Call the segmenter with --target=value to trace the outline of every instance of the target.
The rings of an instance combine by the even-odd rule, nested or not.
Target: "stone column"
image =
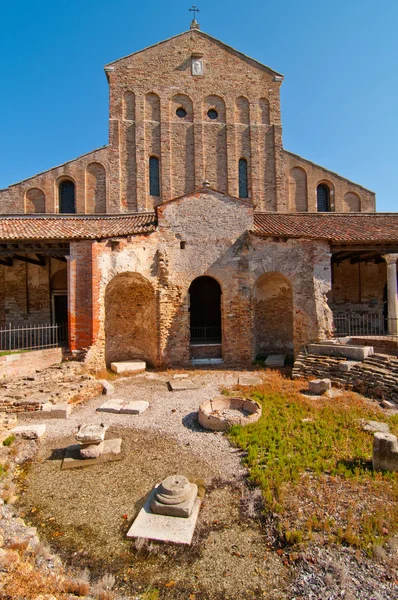
[[[397,273],[396,265],[398,258],[398,254],[387,254],[382,256],[387,264],[387,288],[388,310],[388,333],[391,335],[398,335],[398,306]]]

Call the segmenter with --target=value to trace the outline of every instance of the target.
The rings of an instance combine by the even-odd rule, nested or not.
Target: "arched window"
[[[160,187],[159,164],[159,159],[152,155],[149,159],[149,176],[150,196],[160,196]]]
[[[330,212],[330,191],[328,186],[324,184],[320,184],[317,188],[317,212]]]
[[[248,198],[248,169],[247,160],[242,157],[239,161],[239,198]]]
[[[63,180],[59,185],[59,213],[76,213],[75,200],[75,185],[73,181],[69,180]]]

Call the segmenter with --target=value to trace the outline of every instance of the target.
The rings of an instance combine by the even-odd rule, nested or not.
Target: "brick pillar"
[[[92,345],[99,328],[98,311],[98,300],[96,295],[99,284],[99,277],[94,260],[98,244],[90,241],[70,242],[70,255],[67,262],[68,284],[68,321],[69,345],[71,351],[87,348]]]

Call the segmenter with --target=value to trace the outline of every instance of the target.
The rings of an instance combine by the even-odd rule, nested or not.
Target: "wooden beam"
[[[13,267],[13,259],[10,257],[9,257],[2,260],[0,260],[0,265],[5,266]]]
[[[25,256],[14,254],[13,257],[16,261],[17,260],[27,263],[39,266],[45,266],[45,257],[43,256],[39,258],[35,259]]]

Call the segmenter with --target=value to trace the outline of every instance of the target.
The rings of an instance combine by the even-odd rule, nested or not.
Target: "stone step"
[[[111,370],[118,374],[122,373],[135,372],[141,372],[146,370],[146,362],[139,360],[134,360],[130,361],[115,362],[111,363]]]

